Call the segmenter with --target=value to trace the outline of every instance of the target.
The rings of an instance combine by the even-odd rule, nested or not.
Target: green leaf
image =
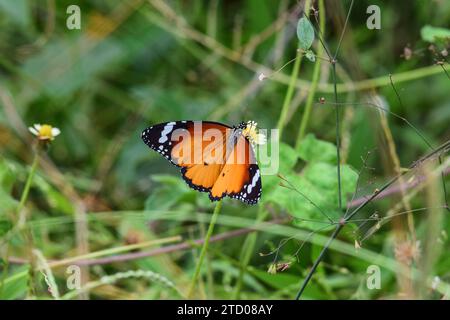
[[[304,50],[308,50],[311,46],[314,40],[314,29],[312,25],[308,19],[304,17],[303,17],[298,21],[297,28],[297,36],[300,42],[300,48]]]
[[[312,134],[307,134],[300,144],[299,153],[299,157],[304,160],[308,162],[324,162],[334,164],[336,164],[336,147],[332,143],[320,140],[319,140]]]
[[[152,179],[159,187],[153,190],[149,197],[145,200],[145,210],[154,210],[156,207],[159,210],[167,210],[177,203],[182,198],[188,194],[193,194],[193,192],[187,185],[180,177],[169,175],[162,175],[152,175]],[[149,216],[146,218],[155,218]]]
[[[324,213],[334,221],[336,221],[341,217],[342,213],[339,209],[338,202],[338,190],[336,158],[336,147],[331,143],[316,139],[313,134],[305,136],[298,154],[307,162],[301,174],[295,173],[292,169],[294,165],[290,166],[288,171],[283,172],[283,176],[288,180],[290,185],[294,190],[277,185],[279,184],[272,183],[270,192],[266,193],[265,202],[270,202],[279,206],[285,210],[295,218],[294,223],[302,227],[314,230],[318,227],[317,223],[304,221],[304,219],[309,220],[319,220],[327,222],[327,218],[322,214]],[[358,175],[349,165],[341,165],[341,187],[344,207],[346,204],[346,199],[354,192]],[[282,149],[290,150],[288,146]]]
[[[292,147],[285,143],[280,143],[279,155],[280,165],[280,170],[278,170],[282,173],[286,172],[293,168],[297,162],[298,158],[298,156],[296,152]]]
[[[279,146],[279,167],[278,172],[284,176],[289,175],[292,171],[298,160],[298,155],[296,151],[292,147],[287,144],[281,142]],[[263,202],[271,201],[272,197],[278,197],[278,189],[280,188],[279,184],[282,180],[276,175],[268,175],[263,177],[264,195],[262,198]]]
[[[421,30],[421,36],[424,41],[431,42],[433,43],[439,40],[450,39],[450,29],[438,27],[434,27],[429,25],[425,25]]]

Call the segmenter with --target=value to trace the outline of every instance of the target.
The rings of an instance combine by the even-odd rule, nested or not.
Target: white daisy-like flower
[[[253,121],[249,121],[248,120],[247,125],[243,131],[243,135],[248,138],[251,143],[254,144],[261,145],[266,143],[266,136],[262,133],[258,133],[257,127],[257,123]]]
[[[39,139],[39,140],[44,141],[51,141],[62,132],[57,128],[47,124],[34,124],[33,127],[29,127],[29,131]]]
[[[258,77],[259,81],[262,81],[266,79],[267,77],[264,73],[260,73]]]

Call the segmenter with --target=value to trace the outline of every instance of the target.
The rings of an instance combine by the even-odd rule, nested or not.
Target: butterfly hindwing
[[[218,177],[210,193],[210,199],[213,201],[218,200],[226,196],[237,199],[245,203],[253,205],[257,203],[261,196],[262,187],[260,171],[255,159],[252,147],[246,138],[240,137],[239,142],[244,144],[245,148],[245,157],[240,161],[238,160],[239,156],[237,155],[236,148],[240,143],[237,143],[234,150],[229,156]]]
[[[262,186],[260,172],[259,168],[257,164],[251,164],[249,167],[249,175],[250,179],[249,180],[238,193],[229,194],[228,196],[239,200],[247,204],[253,205],[258,203],[261,197],[262,190]]]
[[[203,164],[194,165],[187,167],[182,167],[181,172],[184,180],[192,189],[203,192],[209,192],[213,186],[219,175],[223,165],[219,164],[211,164],[207,165]]]

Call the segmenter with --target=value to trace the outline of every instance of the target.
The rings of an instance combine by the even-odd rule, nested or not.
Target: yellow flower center
[[[44,139],[52,139],[53,137],[52,130],[52,126],[45,124],[43,125],[42,125],[39,131],[39,138]]]
[[[256,131],[254,127],[252,126],[247,126],[242,132],[242,134],[246,137],[254,137],[256,135]]]
[[[262,134],[258,133],[256,123],[252,121],[247,122],[247,126],[243,129],[242,134],[249,139],[249,141],[253,144],[264,144],[266,141],[265,136]]]

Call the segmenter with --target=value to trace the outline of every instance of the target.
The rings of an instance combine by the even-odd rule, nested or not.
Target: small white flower
[[[248,121],[246,126],[242,133],[245,137],[247,137],[252,144],[265,144],[266,142],[266,137],[263,133],[258,133],[257,128],[257,123],[253,121]]]
[[[260,133],[258,133],[255,138],[255,143],[259,145],[262,145],[266,143],[267,141],[266,136],[264,134]]]
[[[34,124],[33,127],[29,127],[29,131],[34,135],[40,140],[45,141],[51,141],[62,132],[57,128],[47,124],[42,124],[44,125],[38,124]]]
[[[267,78],[265,74],[264,73],[260,73],[258,77],[259,81],[262,81],[266,79]]]
[[[436,276],[435,276],[432,281],[432,289],[435,290],[437,289],[441,281],[440,277]]]

